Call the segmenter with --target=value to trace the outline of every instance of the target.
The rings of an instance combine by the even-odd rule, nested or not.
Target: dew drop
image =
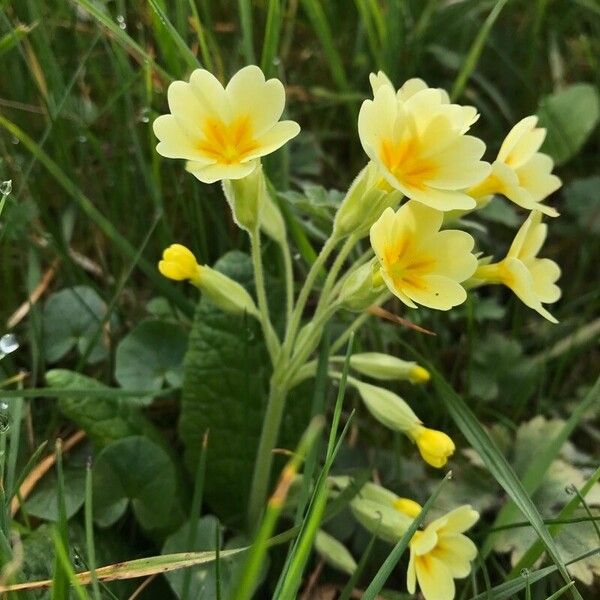
[[[7,180],[0,183],[0,195],[4,196],[8,196],[11,193],[12,189],[12,180]]]
[[[0,404],[0,411],[7,411],[9,407],[8,403],[5,401],[1,401]]]
[[[80,135],[78,138],[78,142],[84,144],[82,143],[86,143],[88,140],[87,136],[83,135]]]
[[[116,18],[116,20],[119,26],[122,30],[125,30],[127,27],[126,20],[125,22],[125,17],[122,15],[118,15]]]
[[[4,358],[7,355],[15,351],[19,348],[19,344],[15,335],[11,333],[3,335],[0,339],[0,359]]]
[[[296,253],[293,255],[293,259],[296,261],[298,261],[302,258],[301,257],[300,253]]]
[[[524,568],[520,571],[520,575],[525,578],[528,578],[530,574],[530,573],[529,569],[525,568]]]
[[[18,138],[14,136],[12,136],[11,139],[11,143],[14,145],[18,145],[20,142]]]
[[[573,495],[575,494],[576,490],[575,486],[572,483],[565,486],[565,492],[569,495]]]
[[[149,107],[145,107],[141,109],[139,119],[142,123],[148,123],[150,119],[150,109]]]

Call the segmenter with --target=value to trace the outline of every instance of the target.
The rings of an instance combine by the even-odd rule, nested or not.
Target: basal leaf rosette
[[[364,100],[359,115],[358,126],[361,143],[369,158],[377,163],[389,184],[414,200],[441,211],[460,209],[466,210],[475,208],[477,202],[464,191],[482,181],[490,172],[489,164],[480,160],[485,150],[485,145],[480,139],[464,134],[476,117],[470,109],[449,103],[447,94],[441,90],[427,87],[421,80],[411,80],[397,92],[381,75],[375,76],[373,100]]]
[[[409,307],[416,308],[417,304],[440,310],[448,310],[466,301],[466,292],[461,283],[473,275],[477,267],[477,261],[472,252],[475,240],[468,233],[458,230],[440,230],[444,214],[415,201],[409,201],[395,212],[390,208],[386,209],[370,231],[371,243],[380,265],[380,274],[391,292]]]
[[[279,121],[285,106],[285,92],[283,84],[276,78],[266,80],[262,71],[257,66],[251,65],[240,69],[225,87],[208,71],[201,69],[196,70],[191,74],[189,82],[175,81],[168,87],[168,99],[170,114],[160,116],[154,121],[153,130],[158,139],[157,152],[168,158],[178,158],[187,160],[187,170],[204,183],[212,183],[221,180],[236,180],[248,176],[257,166],[260,158],[275,151],[299,133],[300,127],[296,122],[287,120]]]

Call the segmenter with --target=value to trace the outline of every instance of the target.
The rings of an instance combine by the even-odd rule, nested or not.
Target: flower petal
[[[477,268],[477,259],[472,253],[475,241],[472,236],[466,232],[455,230],[444,230],[433,236],[427,240],[427,252],[431,254],[435,257],[436,264],[435,273],[461,283],[472,276]]]
[[[453,600],[455,595],[455,585],[450,571],[444,563],[430,555],[416,558],[415,563],[417,579],[425,600]]]
[[[249,115],[252,119],[254,136],[259,137],[275,124],[282,115],[285,102],[285,90],[283,84],[277,78],[266,81],[263,73],[260,68],[254,65],[250,65],[241,69],[232,77],[227,86],[226,90],[231,106],[233,114],[237,116]]]
[[[405,294],[415,302],[424,306],[440,310],[449,310],[455,306],[461,304],[466,300],[467,296],[466,292],[460,284],[446,277],[437,275],[426,275],[418,279],[414,284],[405,284],[402,289]]]
[[[440,530],[440,534],[448,535],[459,534],[471,528],[479,519],[479,513],[472,508],[471,505],[462,505],[446,514],[446,522]]]
[[[153,123],[153,130],[160,143],[156,147],[157,152],[161,155],[168,158],[178,158],[192,160],[204,165],[213,164],[215,160],[206,157],[197,147],[192,140],[183,130],[173,115],[168,114],[159,116]]]
[[[202,69],[197,69],[190,75],[190,86],[198,102],[207,116],[215,117],[222,121],[227,122],[231,121],[231,109],[227,95],[222,85],[213,74],[206,70]]]
[[[432,208],[440,211],[461,210],[469,210],[476,207],[476,202],[472,197],[465,193],[460,191],[436,189],[431,187],[423,190],[412,188],[409,189],[407,195],[412,199]]]
[[[561,271],[557,263],[547,258],[545,259],[537,259],[528,265],[533,280],[533,284],[535,293],[541,302],[546,303],[555,303],[561,296],[561,289],[554,282],[560,277]]]
[[[287,120],[287,121],[276,122],[267,132],[257,139],[257,143],[258,147],[255,151],[248,153],[243,162],[249,161],[271,153],[282,147],[288,141],[298,135],[300,131],[300,126],[294,121]]]
[[[468,538],[461,534],[449,536],[440,536],[439,541],[434,552],[435,557],[444,562],[452,574],[453,578],[462,578],[467,577],[471,570],[471,562],[477,555],[477,549],[474,543]]]
[[[228,165],[224,164],[219,164],[203,165],[199,164],[194,161],[189,161],[186,165],[186,170],[192,174],[203,183],[213,183],[220,180],[233,179],[240,179],[250,174],[258,166],[258,161],[232,164]]]

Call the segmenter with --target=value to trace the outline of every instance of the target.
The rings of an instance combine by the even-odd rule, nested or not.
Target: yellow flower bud
[[[421,505],[415,501],[408,498],[403,498],[401,497],[396,500],[393,505],[395,509],[404,514],[412,518],[416,518],[422,509]]]
[[[173,244],[164,250],[162,259],[158,265],[160,273],[167,278],[177,281],[182,281],[189,280],[198,286],[201,275],[201,268],[198,264],[194,255],[189,249],[182,245],[178,244]]]
[[[410,361],[405,361],[396,357],[381,353],[371,352],[367,353],[361,353],[352,355],[350,359],[350,366],[355,370],[363,374],[376,379],[385,380],[408,380],[412,383],[422,383],[428,381],[430,376],[428,371],[414,362]]]
[[[253,316],[258,317],[258,311],[253,299],[243,286],[222,273],[204,265],[202,268],[202,276],[199,282],[199,286],[202,292],[219,308],[225,312],[237,315],[242,315],[246,313]]]
[[[451,438],[443,432],[427,428],[419,425],[409,432],[409,435],[417,445],[422,458],[433,467],[440,468],[446,464],[448,459],[455,451],[455,445]]]
[[[334,223],[334,235],[341,237],[353,234],[358,237],[364,237],[368,233],[371,226],[380,216],[386,208],[396,206],[402,198],[402,193],[390,186],[379,171],[375,163],[371,162],[359,173],[348,191],[336,215]]]
[[[349,382],[357,389],[365,405],[371,414],[380,422],[387,427],[393,430],[408,433],[415,430],[420,426],[421,422],[416,415],[408,405],[401,397],[389,390],[373,385],[361,382],[352,378]]]

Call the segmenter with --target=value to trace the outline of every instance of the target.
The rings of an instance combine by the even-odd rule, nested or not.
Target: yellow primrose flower
[[[440,90],[426,87],[415,91],[422,83],[411,81],[397,93],[389,82],[385,82],[381,74],[376,77],[374,100],[365,100],[361,106],[358,125],[360,139],[366,154],[376,163],[391,186],[401,191],[408,197],[438,210],[469,209],[476,207],[475,200],[463,191],[481,181],[490,173],[490,165],[480,160],[485,150],[485,144],[476,137],[464,135],[470,121],[462,107],[447,102],[447,95]]]
[[[553,208],[541,203],[545,198],[561,187],[562,181],[552,173],[554,165],[553,160],[547,155],[538,151],[544,141],[546,133],[546,129],[536,127],[538,119],[536,116],[528,116],[516,124],[506,137],[492,166],[492,172],[484,181],[469,190],[470,194],[482,204],[493,194],[502,194],[517,205],[530,210],[538,210],[549,216],[556,217],[559,213]]]
[[[200,278],[200,272],[201,268],[192,252],[184,246],[179,244],[173,244],[164,250],[162,259],[158,265],[159,271],[165,277],[177,281],[182,281],[189,280],[193,283],[198,283]]]
[[[154,122],[153,129],[159,141],[156,152],[168,158],[181,158],[187,160],[187,170],[203,182],[212,183],[219,180],[240,179],[250,174],[258,164],[258,159],[278,149],[300,132],[300,126],[293,121],[279,121],[284,108],[285,91],[282,83],[276,79],[265,80],[263,72],[257,66],[251,65],[240,69],[231,79],[225,88],[210,72],[199,68],[192,73],[189,82],[175,81],[168,87],[168,101],[171,114],[159,116]]]
[[[430,465],[436,468],[441,468],[446,464],[448,459],[455,452],[455,445],[451,438],[445,433],[418,425],[408,433],[409,437],[416,443],[422,458]]]
[[[447,92],[441,88],[433,88],[439,93],[442,104],[448,105],[445,109],[448,115],[453,117],[454,123],[459,126],[461,133],[466,133],[469,129],[479,118],[479,114],[476,107],[451,104],[450,98]],[[427,89],[431,89],[424,80],[417,78],[411,78],[404,83],[395,93],[398,100],[402,101],[406,101],[418,92]],[[394,86],[387,76],[382,70],[377,73],[372,73],[368,76],[374,95],[379,87],[384,86],[388,86],[393,90]]]
[[[431,523],[422,531],[416,532],[410,543],[410,558],[407,573],[407,588],[410,594],[415,594],[417,580],[425,600],[453,600],[455,593],[454,579],[467,577],[471,569],[471,563],[477,555],[477,549],[474,543],[462,533],[474,526],[480,515],[469,505],[463,505]]]
[[[409,201],[396,212],[388,207],[370,230],[370,240],[381,267],[381,274],[389,290],[409,307],[416,308],[416,303],[439,310],[447,310],[466,301],[466,292],[460,284],[471,276],[477,267],[477,260],[471,252],[475,241],[468,233],[457,230],[440,230],[444,214],[414,201]]]
[[[545,258],[540,259],[537,256],[547,236],[547,226],[541,222],[542,214],[538,211],[533,211],[518,231],[505,258],[501,262],[479,266],[473,278],[474,285],[501,283],[510,288],[524,304],[536,311],[550,321],[557,324],[557,321],[548,310],[543,307],[541,303],[554,303],[561,297],[561,290],[555,283],[561,275],[560,267],[552,260]]]

